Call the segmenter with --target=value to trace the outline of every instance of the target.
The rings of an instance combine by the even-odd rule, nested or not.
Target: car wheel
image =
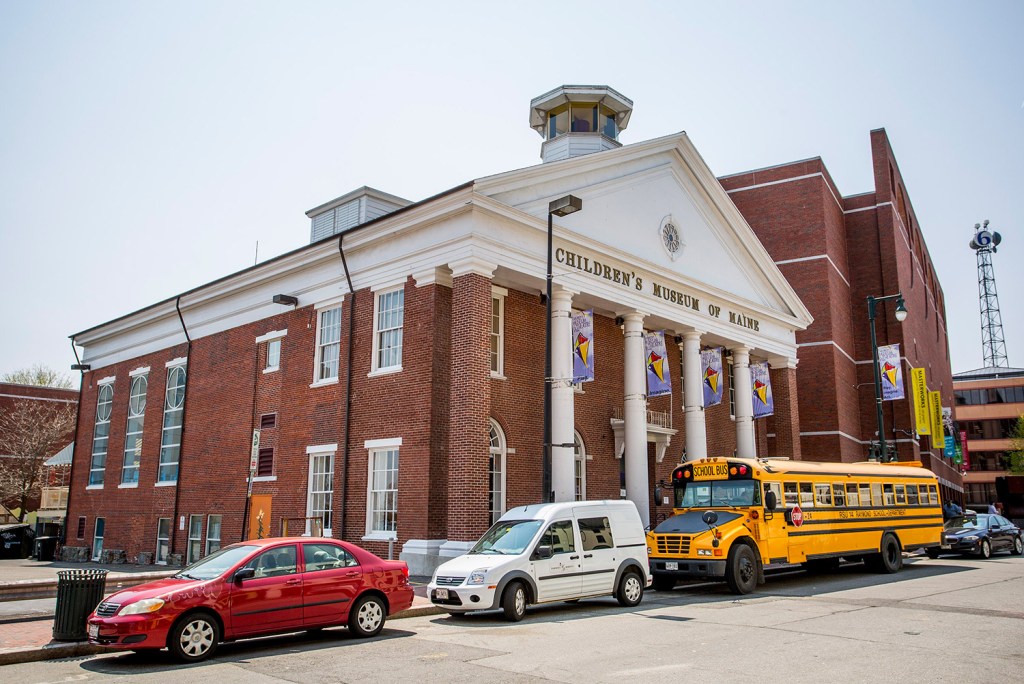
[[[1020,555],[1024,554],[1024,540],[1022,540],[1021,536],[1018,536],[1013,539],[1012,546],[1010,551],[1012,555]]]
[[[350,633],[357,637],[363,638],[375,636],[383,629],[386,617],[386,609],[383,601],[380,597],[373,595],[364,595],[356,601],[350,612],[348,625]]]
[[[991,556],[991,545],[988,539],[983,539],[979,548],[979,554],[981,558],[985,559],[989,559]]]
[[[738,543],[733,545],[730,549],[727,561],[725,575],[727,584],[732,592],[738,594],[750,594],[756,587],[758,579],[757,560],[752,549],[746,544]]]
[[[655,574],[653,577],[653,586],[656,591],[671,591],[676,586],[676,580],[673,576]]]
[[[929,559],[935,559],[939,558],[940,554],[939,550],[934,548],[928,548],[924,551]]]
[[[521,582],[517,581],[513,581],[508,584],[502,594],[502,606],[505,618],[516,623],[524,618],[527,604],[527,597],[525,588]]]
[[[618,602],[621,606],[628,607],[633,607],[637,605],[642,601],[644,590],[644,586],[643,582],[638,574],[634,569],[624,572],[621,578],[615,595]]]
[[[216,649],[220,639],[220,630],[218,621],[211,614],[204,612],[197,612],[180,619],[173,627],[168,637],[168,648],[177,659],[186,662],[198,662],[210,656]]]

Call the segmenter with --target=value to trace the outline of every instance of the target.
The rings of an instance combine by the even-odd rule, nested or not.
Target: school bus
[[[902,567],[902,552],[937,547],[941,544],[943,522],[937,477],[918,462],[878,463],[828,463],[774,459],[710,458],[683,463],[672,472],[674,501],[672,515],[648,532],[649,561],[655,590],[671,590],[681,578],[724,580],[735,594],[747,594],[764,581],[764,567],[799,563],[811,571],[837,568],[841,557],[849,561],[863,560],[869,570],[893,574]]]

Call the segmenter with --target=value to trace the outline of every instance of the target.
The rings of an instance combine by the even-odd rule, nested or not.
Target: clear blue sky
[[[74,360],[68,336],[248,266],[263,260],[308,243],[309,223],[303,211],[365,184],[416,201],[471,179],[539,163],[540,137],[528,127],[529,99],[563,83],[608,84],[634,100],[636,110],[621,140],[627,144],[685,130],[717,176],[820,155],[844,195],[872,190],[869,130],[886,127],[945,293],[954,373],[982,366],[975,255],[967,248],[974,224],[988,218],[1005,239],[995,262],[1009,363],[1024,368],[1024,283],[1021,197],[1024,178],[1024,3],[1018,2],[434,2],[0,2],[0,321],[0,373],[42,363],[65,372]]]

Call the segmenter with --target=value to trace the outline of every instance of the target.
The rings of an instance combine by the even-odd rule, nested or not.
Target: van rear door
[[[546,559],[539,558],[535,547],[529,564],[536,583],[538,593],[537,602],[542,602],[579,597],[581,589],[581,555],[572,520],[564,520],[550,523],[538,542],[538,546],[550,546],[553,555]]]

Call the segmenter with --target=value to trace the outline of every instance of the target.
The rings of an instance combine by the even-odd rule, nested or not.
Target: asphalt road
[[[1020,681],[1024,668],[1024,557],[997,556],[987,560],[914,558],[897,576],[867,574],[858,566],[847,566],[830,575],[810,576],[800,571],[773,577],[753,595],[736,597],[717,584],[692,585],[669,593],[649,592],[638,609],[623,609],[610,599],[532,608],[523,622],[512,625],[493,614],[455,618],[437,615],[390,621],[381,638],[369,641],[351,640],[343,628],[312,636],[301,634],[224,645],[207,664],[180,666],[165,653],[146,656],[122,654],[0,667],[0,679],[13,683],[126,680],[152,682],[203,680],[221,683],[300,682],[687,682],[875,682],[884,681],[987,682]]]

